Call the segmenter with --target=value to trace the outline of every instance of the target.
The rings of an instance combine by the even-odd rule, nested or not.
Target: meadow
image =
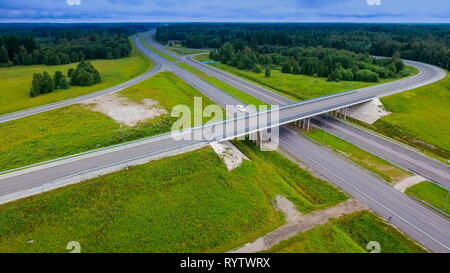
[[[367,244],[372,241],[379,242],[381,249],[381,253],[422,253],[427,251],[392,226],[386,223],[380,218],[371,212],[367,211],[360,211],[334,219],[327,223],[316,227],[308,231],[299,234],[287,240],[280,243],[266,252],[283,253],[367,253],[373,249],[367,249]]]
[[[224,164],[211,148],[207,148],[145,164],[73,185],[0,206],[0,252],[68,252],[65,247],[70,240],[80,242],[82,252],[224,252],[250,242],[284,224],[284,215],[273,207],[275,195],[282,194],[288,196],[303,213],[330,206],[347,199],[346,195],[326,182],[316,178],[278,154],[261,152],[251,143],[238,142],[239,146],[251,159],[232,171],[228,171]]]
[[[265,77],[264,72],[260,73],[256,73],[251,71],[242,70],[217,62],[208,64],[210,65],[231,73],[257,84],[261,85],[290,98],[296,100],[303,100],[322,96],[355,89],[371,86],[375,84],[379,84],[395,80],[395,79],[382,80],[377,83],[350,81],[328,82],[326,78],[281,73],[279,69],[271,69],[271,77]],[[195,56],[195,59],[199,61],[208,61],[210,60],[207,54]],[[406,69],[410,74],[414,74],[418,72],[416,69],[408,66]]]
[[[144,121],[133,127],[123,126],[104,114],[92,111],[87,106],[78,104],[0,124],[0,170],[6,170],[90,150],[163,133],[170,131],[175,118],[170,117],[170,112],[175,105],[182,104],[193,107],[193,96],[202,97],[204,106],[214,103],[213,102],[170,72],[162,72],[140,83],[121,91],[117,94],[142,104],[142,99],[151,98],[157,101],[166,109],[168,113],[155,118]]]
[[[79,63],[73,63],[65,65],[49,66],[44,65],[18,66],[6,68],[0,68],[0,82],[2,83],[0,87],[0,115],[43,105],[75,97],[110,87],[127,81],[138,76],[153,67],[154,63],[137,49],[134,43],[134,37],[129,37],[132,44],[132,51],[130,57],[111,60],[91,60],[91,62],[100,73],[102,78],[102,82],[96,85],[83,87],[79,86],[74,86],[67,90],[59,90],[32,98],[29,95],[33,74],[46,71],[52,76],[56,71],[60,71],[66,74],[69,68],[74,68]]]
[[[321,144],[326,146],[332,149],[338,153],[350,159],[365,168],[376,174],[388,182],[393,183],[413,175],[411,173],[403,169],[392,164],[387,161],[372,154],[360,148],[325,131],[316,128],[304,134],[305,135]]]

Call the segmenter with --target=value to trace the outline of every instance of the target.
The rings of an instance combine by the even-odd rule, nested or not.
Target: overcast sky
[[[5,22],[106,22],[161,21],[176,22],[185,21],[194,22],[215,21],[246,22],[250,21],[257,22],[364,22],[439,22],[450,23],[450,0],[0,0],[0,21]]]

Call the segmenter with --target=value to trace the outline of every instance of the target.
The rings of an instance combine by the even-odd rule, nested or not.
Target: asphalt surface
[[[379,136],[367,131],[348,124],[342,121],[331,118],[318,117],[314,119],[314,124],[340,138],[350,142],[363,149],[388,161],[394,164],[409,170],[426,178],[442,185],[443,187],[450,188],[450,166],[426,156],[418,151]]]
[[[281,126],[280,144],[295,156],[315,169],[332,182],[363,201],[373,210],[386,218],[392,217],[392,223],[410,235],[432,251],[441,252],[450,252],[450,222],[446,219],[397,191],[375,176],[350,162],[326,150],[320,146],[292,132]],[[200,141],[207,144],[210,140],[194,140],[178,141],[168,135],[123,145],[120,149],[112,148],[67,160],[63,160],[58,163],[50,163],[13,173],[0,176],[0,196],[12,194],[35,187],[47,184],[73,176],[77,176],[139,158],[192,145],[198,145]],[[280,124],[290,122],[297,119],[315,115],[372,97],[384,87],[380,89],[373,89],[366,92],[349,92],[344,94],[298,103],[280,110]],[[205,82],[194,75],[145,48],[138,42],[138,46],[145,54],[161,64],[161,70],[170,70],[211,98],[222,105],[231,105],[242,104],[242,102]],[[231,131],[231,136],[241,134],[258,129],[255,125],[248,124],[251,117],[241,117],[236,121],[227,121],[218,126],[229,134],[233,123],[245,123],[244,131]],[[432,69],[428,70],[426,66],[420,76],[423,81],[428,81],[436,77]],[[212,139],[219,139],[223,132],[216,133],[215,127]],[[409,82],[410,86],[421,83],[419,78],[414,81]],[[397,88],[407,88],[407,83],[401,83]],[[392,88],[383,89],[387,92],[392,92]],[[270,96],[274,101],[278,98]],[[194,133],[201,129],[193,129]],[[270,103],[273,101],[265,100]]]
[[[37,114],[44,112],[53,110],[67,106],[80,103],[80,102],[96,97],[107,94],[118,92],[124,89],[141,82],[147,79],[160,71],[161,67],[161,63],[156,63],[152,69],[145,73],[139,76],[121,84],[101,90],[84,95],[61,101],[33,108],[31,108],[11,113],[0,115],[0,123],[2,123]]]

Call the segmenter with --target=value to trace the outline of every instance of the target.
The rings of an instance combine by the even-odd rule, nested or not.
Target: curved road
[[[309,165],[323,175],[331,182],[342,188],[355,197],[362,200],[373,210],[386,219],[392,216],[392,223],[431,250],[437,252],[450,252],[450,223],[447,219],[400,193],[372,174],[365,170],[284,127],[280,127],[280,144],[295,156]],[[137,141],[71,157],[60,161],[51,162],[20,171],[6,174],[0,176],[0,202],[6,202],[15,195],[18,198],[85,179],[96,175],[100,175],[123,167],[130,162],[141,162],[155,156],[159,157],[177,152],[181,152],[206,145],[209,141],[177,141],[168,134],[156,137]],[[355,99],[360,100],[368,95],[355,91],[299,103],[282,110],[286,118],[299,113],[319,112],[318,107],[327,111],[338,105]],[[219,103],[223,97],[235,104],[243,104],[240,101],[216,88],[212,87],[191,73],[183,72],[171,63],[156,54],[145,54],[160,61],[164,67],[175,70],[190,82],[196,84],[200,91],[213,97]],[[422,72],[418,77],[429,75],[421,80],[428,80],[436,78],[432,70]],[[407,88],[405,83],[400,83],[399,88]],[[384,90],[384,93],[391,92],[392,90]],[[138,46],[143,47],[138,40]],[[279,98],[274,95],[273,100]],[[241,84],[247,86],[245,82]]]

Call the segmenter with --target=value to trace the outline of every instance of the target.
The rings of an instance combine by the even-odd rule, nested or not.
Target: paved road
[[[398,192],[370,173],[357,167],[344,159],[332,153],[328,152],[318,145],[290,132],[282,126],[280,142],[282,146],[290,151],[301,160],[310,165],[334,183],[365,202],[374,211],[385,217],[392,216],[394,224],[433,251],[442,252],[450,252],[450,224],[448,220],[421,205]],[[88,177],[90,173],[103,169],[107,169],[127,162],[157,154],[175,150],[195,145],[201,146],[209,141],[177,141],[167,135],[145,140],[136,141],[132,144],[122,145],[86,155],[76,156],[72,158],[0,176],[0,198],[10,195],[69,179],[76,176],[83,176]],[[281,122],[307,116],[309,114],[317,115],[320,111],[327,111],[342,104],[363,98],[367,95],[356,92],[350,92],[345,94],[303,102],[285,108],[280,111]],[[148,54],[152,58],[160,60],[164,68],[173,69],[176,74],[186,77],[188,82],[196,84],[200,90],[224,104],[222,99],[227,100],[226,104],[241,104],[243,103],[216,88],[212,88],[194,75],[180,70],[171,63],[161,59],[160,55]],[[228,130],[230,123],[239,122],[248,123],[248,118],[242,117],[236,121],[227,121],[224,127]]]
[[[121,84],[98,91],[94,92],[88,94],[65,100],[41,106],[7,114],[0,115],[0,123],[2,123],[45,112],[71,105],[80,103],[80,102],[99,96],[106,94],[118,92],[124,89],[141,82],[159,72],[161,68],[161,63],[156,62],[155,66],[149,71],[139,76]]]
[[[315,118],[313,123],[323,129],[337,136],[358,146],[363,149],[388,161],[411,171],[433,181],[438,183],[447,188],[450,188],[450,166],[426,156],[419,152],[406,146],[398,144],[392,141],[351,125],[335,119]]]
[[[369,208],[386,219],[392,217],[391,223],[400,229],[429,249],[435,252],[450,252],[450,222],[445,218],[408,197],[381,180],[360,167],[336,154],[318,145],[289,129],[283,127],[280,129],[281,137],[281,146],[305,163],[314,169],[327,179],[356,198],[367,204]]]

